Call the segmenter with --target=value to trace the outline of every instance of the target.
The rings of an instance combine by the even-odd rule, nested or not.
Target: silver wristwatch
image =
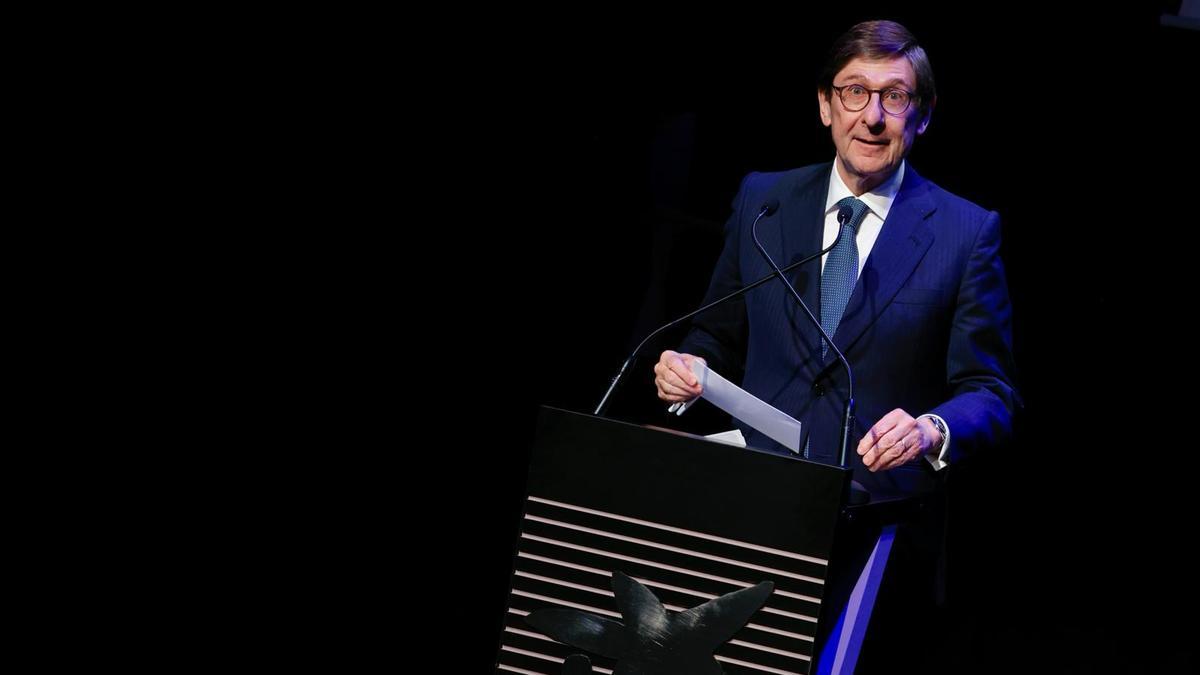
[[[929,414],[927,417],[935,427],[942,437],[939,445],[939,449],[944,445],[948,437],[948,430],[944,422],[938,417]]]

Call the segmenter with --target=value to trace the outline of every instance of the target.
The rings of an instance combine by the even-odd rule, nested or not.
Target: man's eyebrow
[[[881,89],[898,88],[908,91],[912,90],[907,82],[900,78],[893,78],[886,81],[882,84]],[[846,83],[871,84],[866,77],[858,74],[852,74],[847,76]]]

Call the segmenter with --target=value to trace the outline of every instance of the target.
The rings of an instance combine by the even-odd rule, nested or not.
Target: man
[[[905,27],[892,21],[857,24],[836,42],[817,88],[821,121],[830,128],[837,155],[832,163],[746,177],[737,196],[706,303],[772,272],[751,240],[751,224],[767,202],[778,199],[779,209],[758,221],[758,237],[779,267],[839,242],[831,253],[788,274],[791,281],[853,367],[857,415],[850,446],[855,479],[876,496],[915,494],[935,488],[938,471],[983,448],[997,445],[1009,435],[1017,398],[1012,380],[1011,309],[999,254],[999,217],[924,180],[905,160],[915,140],[927,130],[937,98],[928,56]],[[836,463],[846,386],[845,370],[780,282],[775,281],[697,317],[679,352],[664,351],[655,367],[658,398],[668,402],[688,401],[702,393],[690,364],[700,357],[717,371],[734,377],[741,371],[743,388],[802,421],[801,454],[814,461]],[[753,429],[742,427],[748,445],[790,454],[788,450]],[[848,208],[854,218],[843,227],[838,214]]]
[[[780,267],[836,244],[828,254],[789,273],[789,279],[853,367],[857,413],[849,447],[854,478],[876,498],[938,492],[946,468],[981,450],[999,445],[1011,434],[1013,413],[1018,401],[1012,378],[1011,311],[999,249],[999,217],[924,180],[905,160],[917,138],[927,130],[937,98],[928,57],[906,28],[890,21],[857,24],[837,41],[818,84],[819,112],[837,151],[833,162],[779,173],[747,175],[740,187],[705,303],[721,297],[773,271],[753,243],[751,226],[767,204],[778,199],[778,209],[760,218],[756,230],[760,242]],[[744,389],[801,421],[800,454],[813,461],[837,464],[847,377],[840,362],[782,284],[775,281],[697,317],[679,352],[664,351],[655,367],[658,396],[667,403],[690,400],[702,392],[690,366],[697,357],[733,379],[741,372]],[[935,605],[935,590],[944,589],[941,499],[917,519],[900,527],[856,672],[915,673],[949,657],[953,625]],[[791,455],[790,450],[739,422],[749,446]]]

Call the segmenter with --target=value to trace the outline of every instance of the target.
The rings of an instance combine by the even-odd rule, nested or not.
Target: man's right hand
[[[664,401],[673,403],[692,400],[701,394],[702,387],[693,373],[691,368],[694,361],[706,362],[702,358],[691,355],[668,350],[661,353],[659,362],[654,366],[655,380],[659,398]]]

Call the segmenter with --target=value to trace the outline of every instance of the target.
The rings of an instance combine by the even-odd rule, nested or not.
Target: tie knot
[[[846,197],[837,202],[839,223],[843,225],[849,224],[856,232],[869,209],[867,205],[862,201],[854,197]]]

